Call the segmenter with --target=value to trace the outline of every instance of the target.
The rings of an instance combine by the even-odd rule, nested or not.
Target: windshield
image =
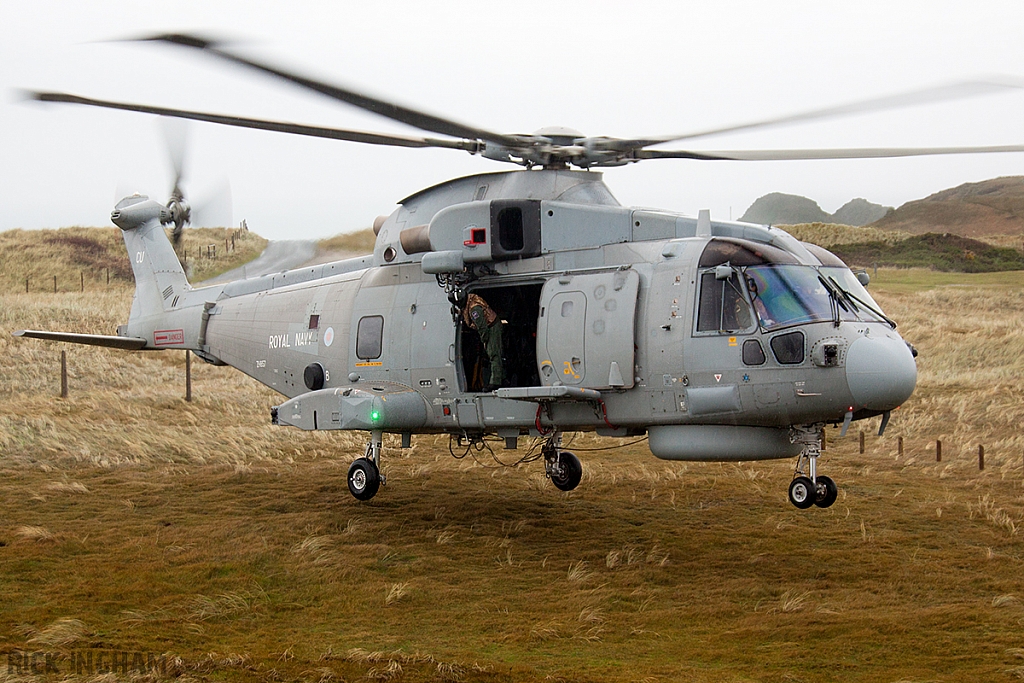
[[[815,268],[808,266],[786,265],[764,265],[745,268],[746,283],[762,328],[768,331],[786,326],[810,322],[834,320],[833,304],[828,290],[818,277],[834,280],[840,288],[854,297],[853,302],[840,293],[841,306],[837,301],[839,319],[845,321],[885,321],[884,317],[872,312],[868,307],[881,310],[848,268],[828,267]]]

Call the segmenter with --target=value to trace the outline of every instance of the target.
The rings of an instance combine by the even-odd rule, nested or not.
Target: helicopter
[[[406,448],[416,434],[444,434],[466,451],[497,439],[513,450],[524,437],[535,437],[548,479],[562,492],[581,484],[581,460],[563,446],[563,435],[584,430],[611,437],[645,436],[654,457],[679,461],[737,461],[797,458],[787,497],[796,508],[830,507],[838,497],[837,483],[817,470],[825,426],[880,416],[881,436],[893,411],[910,397],[917,381],[916,352],[867,291],[867,273],[856,274],[832,253],[773,227],[678,213],[620,206],[597,170],[654,159],[733,160],[833,159],[1024,151],[1024,146],[710,151],[651,149],[660,145],[705,136],[986,93],[1020,84],[973,81],[696,133],[638,138],[589,137],[569,128],[546,128],[531,134],[498,134],[356,92],[259,61],[195,35],[167,34],[144,39],[173,44],[261,72],[442,138],[384,134],[93,99],[65,93],[34,92],[33,99],[147,113],[240,127],[378,145],[454,149],[524,168],[451,179],[405,197],[392,214],[376,218],[373,254],[214,286],[192,287],[163,226],[178,235],[189,214],[177,183],[167,206],[139,194],[118,201],[110,218],[122,231],[136,284],[129,320],[110,336],[20,329],[17,336],[138,350],[189,350],[210,364],[232,366],[287,398],[269,412],[273,424],[308,430],[358,430],[370,432],[365,454],[352,462],[346,478],[351,495],[368,502],[387,481],[382,468],[383,435],[397,434]]]

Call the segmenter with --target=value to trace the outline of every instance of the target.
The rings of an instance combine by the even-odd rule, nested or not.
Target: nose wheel
[[[835,502],[838,496],[838,487],[830,477],[817,474],[817,459],[821,452],[822,425],[794,427],[792,437],[793,443],[800,443],[803,448],[797,462],[794,478],[789,486],[788,493],[790,502],[799,509],[807,509],[813,506],[828,508]]]

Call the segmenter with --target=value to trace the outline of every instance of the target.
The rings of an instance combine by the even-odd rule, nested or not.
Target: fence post
[[[860,454],[864,454],[865,450],[865,434],[863,430],[859,434],[859,450]]]
[[[30,278],[26,277],[25,284],[25,292],[28,293],[29,293],[29,279]]]
[[[55,274],[53,277],[53,289],[54,293],[57,293],[57,277]]]
[[[978,451],[978,459],[979,471],[984,470],[984,446],[979,444]]]
[[[186,402],[192,402],[192,390],[191,367],[191,355],[190,350],[186,350],[186,394],[185,398]]]
[[[941,462],[942,452],[942,441],[937,439],[936,444],[936,462]]]
[[[62,349],[60,357],[61,373],[61,389],[60,394],[61,398],[68,398],[68,383],[67,370],[66,351]]]
[[[903,437],[899,436],[897,441],[898,447],[898,454],[901,458],[904,454],[904,448]]]
[[[109,268],[106,268],[106,283],[108,287],[110,283]]]
[[[80,291],[84,293],[84,271],[80,271]]]

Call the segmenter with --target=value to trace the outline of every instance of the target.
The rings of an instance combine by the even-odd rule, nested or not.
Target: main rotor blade
[[[520,147],[524,142],[518,138],[470,126],[386,101],[377,99],[339,86],[326,83],[243,57],[219,48],[215,42],[187,34],[166,34],[151,37],[143,40],[165,42],[198,49],[226,60],[264,72],[360,108],[429,132],[461,138],[491,142],[507,147]]]
[[[966,81],[893,95],[868,99],[840,105],[750,122],[678,135],[670,135],[631,140],[615,141],[614,146],[621,149],[631,149],[669,142],[694,139],[713,135],[766,128],[790,124],[893,109],[935,102],[962,99],[1013,89],[1024,89],[1024,82],[1008,79],[1000,81]]]
[[[913,148],[867,148],[821,149],[707,151],[679,150],[635,150],[634,159],[680,158],[702,160],[727,160],[750,161],[855,159],[909,157],[920,156],[1024,152],[1024,145]]]
[[[247,128],[380,145],[419,148],[440,148],[457,149],[476,154],[483,145],[472,140],[450,140],[413,137],[315,126],[193,111],[93,99],[64,93],[46,92],[31,92],[28,97],[41,101],[78,104],[97,107],[153,114]]]

